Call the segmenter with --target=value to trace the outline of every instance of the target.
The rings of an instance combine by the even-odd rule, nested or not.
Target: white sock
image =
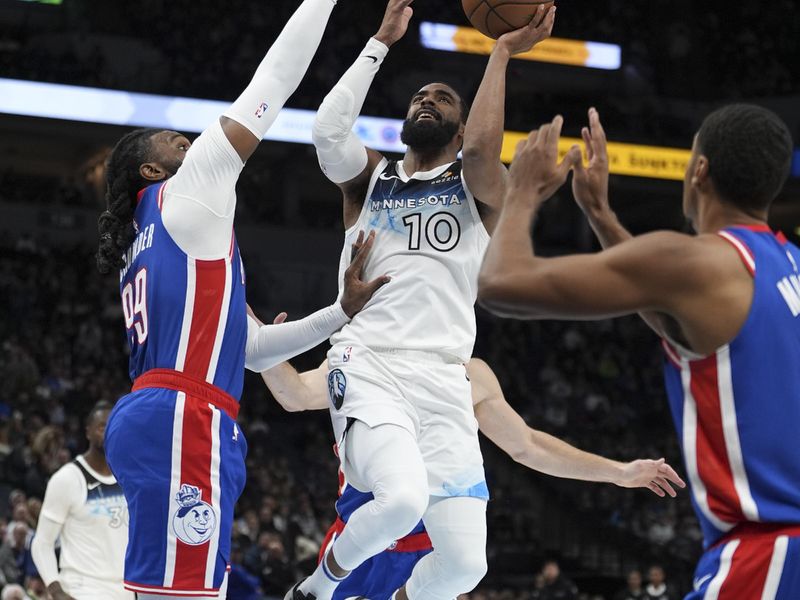
[[[327,565],[328,556],[331,551],[331,548],[326,553],[314,572],[299,586],[299,590],[305,594],[313,594],[317,600],[329,600],[332,596],[336,588],[348,575],[340,578],[334,575],[329,569]]]

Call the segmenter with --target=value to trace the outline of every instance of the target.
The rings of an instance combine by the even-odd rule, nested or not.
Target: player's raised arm
[[[343,190],[346,201],[351,194],[358,203],[362,201],[370,173],[382,158],[378,152],[366,149],[352,130],[356,120],[360,113],[371,84],[391,46],[405,35],[413,11],[410,6],[413,0],[389,0],[383,21],[378,32],[369,41],[356,60],[324,100],[319,109],[313,128],[313,139],[321,167],[326,176]]]
[[[185,158],[179,157],[177,165],[164,192],[163,215],[165,226],[183,251],[198,258],[218,258],[225,255],[230,245],[230,236],[236,203],[235,186],[245,161],[249,158],[303,78],[318,47],[336,0],[304,0],[288,22],[265,56],[247,87],[222,116],[198,137],[185,154]]]
[[[245,367],[252,371],[261,373],[320,344],[345,325],[357,313],[364,307],[378,289],[390,281],[388,276],[380,276],[371,281],[362,281],[363,268],[369,255],[375,236],[374,231],[365,237],[362,231],[352,249],[353,260],[344,275],[344,290],[340,300],[334,304],[298,321],[274,323],[266,326],[258,320],[250,311],[248,315],[248,325]]]
[[[506,400],[496,376],[486,363],[478,359],[472,359],[467,367],[472,386],[475,415],[481,432],[517,462],[537,471],[558,477],[590,481],[612,483],[625,488],[645,487],[662,497],[667,494],[673,497],[676,495],[673,485],[683,488],[686,484],[664,460],[638,460],[627,463],[620,462],[582,451],[546,433],[530,428]]]
[[[550,36],[554,23],[556,8],[552,6],[547,12],[542,4],[534,15],[529,25],[503,35],[499,38],[491,55],[467,121],[464,134],[463,159],[465,178],[469,187],[475,198],[488,205],[500,208],[507,172],[500,159],[503,141],[507,67],[512,56],[528,51],[536,44]]]
[[[665,290],[682,279],[686,279],[688,264],[681,259],[691,238],[677,234],[659,233],[641,237],[602,253],[545,259],[534,255],[530,226],[541,205],[565,182],[571,166],[580,159],[579,149],[574,147],[561,163],[557,163],[557,146],[563,119],[557,116],[552,123],[544,125],[520,144],[511,171],[501,214],[481,271],[479,283],[479,300],[493,312],[531,318],[579,318],[597,316],[616,316],[644,310],[667,310],[670,299]],[[674,260],[653,260],[670,255]]]

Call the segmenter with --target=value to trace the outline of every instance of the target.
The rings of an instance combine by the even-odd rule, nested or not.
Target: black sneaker
[[[299,586],[308,578],[304,578],[296,584],[288,591],[284,597],[284,600],[316,600],[316,596],[313,594],[306,594],[300,591]]]

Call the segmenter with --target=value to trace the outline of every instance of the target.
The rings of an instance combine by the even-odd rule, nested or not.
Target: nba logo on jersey
[[[340,410],[343,404],[345,396],[347,382],[344,373],[339,369],[335,369],[329,373],[328,380],[329,397],[336,410]]]
[[[261,118],[265,113],[268,109],[268,104],[265,102],[261,102],[263,103],[260,103],[255,113],[256,118]]]
[[[342,359],[342,362],[349,362],[351,358],[352,348],[352,346],[349,346],[345,348]]]
[[[202,501],[202,491],[197,487],[182,483],[180,490],[176,495],[175,500],[180,506],[173,517],[172,527],[177,538],[186,544],[194,546],[201,545],[209,541],[217,526],[217,518],[214,508],[207,503]]]

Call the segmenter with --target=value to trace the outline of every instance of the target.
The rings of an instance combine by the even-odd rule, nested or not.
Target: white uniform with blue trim
[[[426,466],[431,496],[468,496],[488,498],[469,384],[464,366],[472,354],[476,331],[474,307],[479,269],[489,241],[474,200],[463,179],[460,161],[408,176],[400,162],[383,160],[373,173],[362,210],[356,224],[347,230],[340,265],[340,294],[343,287],[344,272],[351,260],[351,246],[360,230],[377,232],[375,242],[365,268],[364,278],[368,280],[387,273],[392,278],[345,327],[331,338],[329,385],[334,416],[361,420],[371,427],[388,423],[402,426],[415,435]]]

